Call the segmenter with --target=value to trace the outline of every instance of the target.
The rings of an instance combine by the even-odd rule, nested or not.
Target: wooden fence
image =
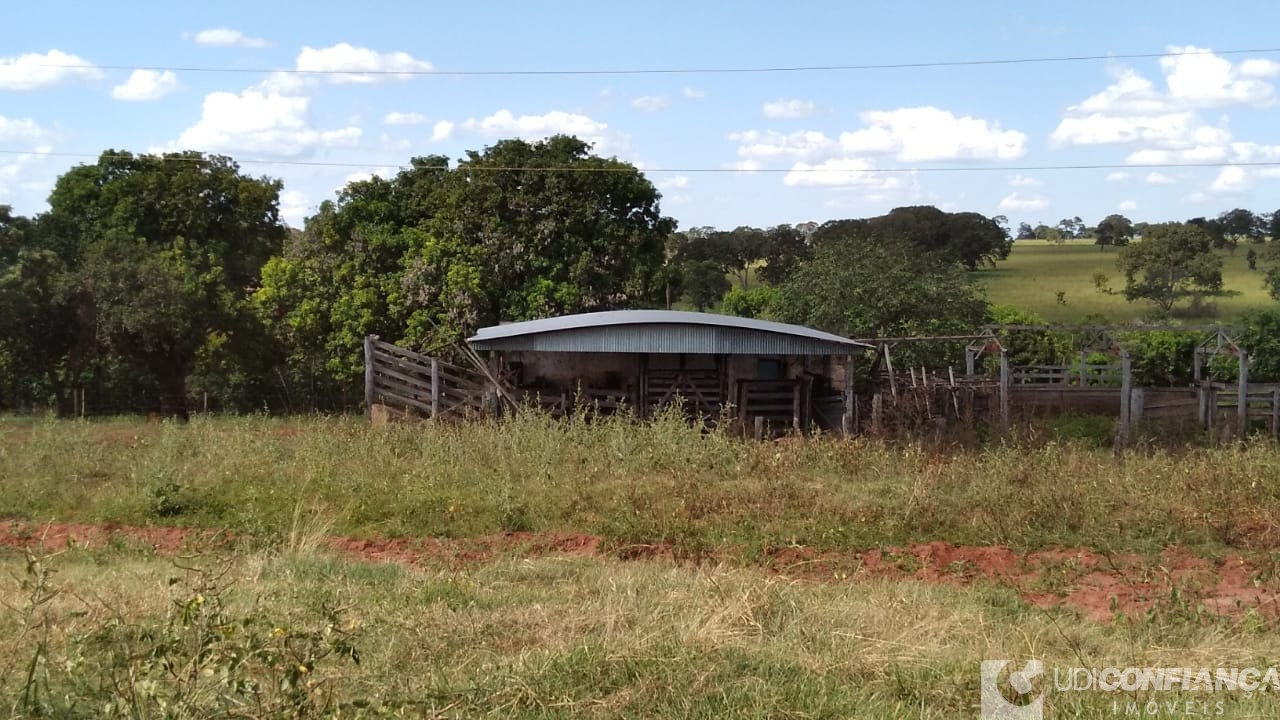
[[[415,411],[433,418],[457,417],[484,412],[486,403],[487,379],[480,373],[379,340],[375,335],[365,338],[365,396],[367,409],[379,403]]]

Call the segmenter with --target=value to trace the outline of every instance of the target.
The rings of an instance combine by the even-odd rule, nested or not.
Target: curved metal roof
[[[481,329],[466,342],[478,350],[525,350],[551,352],[612,352],[635,353],[831,355],[859,352],[871,346],[829,333],[797,325],[708,313],[659,310],[622,310],[579,314],[499,325]]]

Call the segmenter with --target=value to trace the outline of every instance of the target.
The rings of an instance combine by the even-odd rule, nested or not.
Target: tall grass
[[[1126,666],[1266,666],[1276,661],[1274,635],[1256,626],[1222,619],[1203,622],[1175,618],[1107,626],[1078,622],[1066,611],[1036,611],[998,587],[962,589],[911,582],[869,581],[846,585],[789,582],[755,571],[577,558],[505,561],[445,572],[257,552],[227,560],[204,557],[183,560],[196,571],[181,571],[170,561],[118,551],[74,551],[54,560],[56,596],[33,613],[44,633],[26,632],[18,614],[0,614],[0,696],[14,716],[45,713],[62,717],[304,717],[323,712],[345,717],[690,717],[939,718],[976,717],[981,659],[1042,659],[1048,668]],[[1054,693],[1049,686],[1047,717],[1112,718],[1113,693]],[[22,575],[21,559],[0,552],[0,602],[19,608],[29,601],[13,577]],[[1223,696],[1225,717],[1270,717],[1274,697]],[[218,587],[205,586],[199,595],[170,579],[185,572],[208,578],[208,568],[217,568]],[[23,700],[31,682],[24,670],[36,656],[34,703]],[[1204,694],[1160,693],[1160,701],[1199,701]]]
[[[619,420],[561,422],[531,414],[500,423],[369,426],[357,418],[198,418],[187,424],[107,423],[52,421],[0,431],[0,515],[30,519],[227,528],[302,546],[329,532],[357,536],[472,536],[512,530],[560,530],[596,533],[615,544],[670,543],[691,553],[728,545],[751,548],[798,544],[826,547],[870,546],[938,540],[969,544],[1001,543],[1028,549],[1063,545],[1150,552],[1178,543],[1205,553],[1276,547],[1280,506],[1280,453],[1266,440],[1223,448],[1135,451],[1116,459],[1110,451],[1053,442],[1012,442],[974,449],[821,438],[758,444],[692,428],[673,415],[645,425]]]

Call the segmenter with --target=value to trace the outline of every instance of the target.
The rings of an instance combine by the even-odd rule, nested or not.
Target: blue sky
[[[1079,216],[1091,223],[1117,210],[1137,220],[1179,219],[1243,207],[1262,212],[1280,208],[1280,166],[1228,164],[1280,161],[1280,123],[1276,123],[1280,52],[1226,52],[1279,46],[1280,4],[941,2],[886,3],[812,2],[523,2],[95,3],[53,1],[9,4],[0,51],[0,199],[25,214],[39,212],[56,176],[106,148],[146,151],[193,149],[231,154],[248,172],[282,178],[284,216],[295,225],[351,178],[389,172],[418,154],[458,156],[506,137],[572,132],[596,142],[599,152],[639,164],[664,193],[663,209],[684,227],[759,225],[873,215],[907,203],[1007,215],[1014,224]],[[785,73],[454,76],[446,71],[667,69],[882,64],[1103,54],[1111,59],[1068,62]],[[271,74],[270,69],[413,71],[412,75]],[[1002,168],[1101,164],[1125,167],[1081,170],[1007,170]],[[1137,53],[1173,53],[1163,58],[1116,59]],[[1152,167],[1179,163],[1223,163],[1212,167]]]

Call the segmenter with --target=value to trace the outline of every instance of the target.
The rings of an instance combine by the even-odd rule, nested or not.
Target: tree
[[[49,400],[65,385],[63,374],[69,369],[66,357],[75,340],[75,317],[67,300],[65,277],[65,264],[36,223],[24,217],[13,215],[9,206],[0,205],[0,408],[12,408]]]
[[[1102,251],[1108,246],[1123,246],[1128,245],[1134,234],[1134,228],[1132,222],[1124,216],[1119,214],[1112,214],[1100,221],[1096,229],[1096,237],[1095,242]]]
[[[1260,243],[1264,241],[1267,227],[1265,220],[1246,209],[1238,208],[1219,214],[1216,224],[1229,247],[1233,248],[1241,241]]]
[[[481,152],[471,152],[443,181],[438,209],[428,225],[428,236],[409,260],[403,282],[409,314],[409,339],[437,344],[459,340],[479,326],[560,314],[647,305],[659,300],[667,236],[674,231],[674,221],[661,215],[657,190],[632,164],[593,155],[587,142],[563,135],[536,142],[503,140]]]
[[[1033,239],[1037,238],[1035,229],[1028,223],[1024,222],[1019,224],[1015,239],[1018,240],[1024,240]]]
[[[1126,283],[1123,293],[1128,301],[1142,300],[1151,302],[1163,313],[1170,313],[1180,300],[1188,298],[1198,299],[1222,291],[1222,258],[1213,252],[1211,237],[1203,228],[1189,223],[1164,223],[1149,225],[1141,241],[1123,248],[1117,260],[1117,266],[1125,274]]]
[[[1085,229],[1084,223],[1080,217],[1075,217],[1062,219],[1057,226],[1065,239],[1076,239],[1083,237],[1083,233]]]
[[[784,224],[766,230],[763,256],[764,264],[757,272],[758,277],[764,282],[775,285],[782,283],[798,263],[809,257],[810,250],[805,233],[799,228]]]
[[[429,241],[431,224],[440,203],[450,162],[442,156],[416,157],[392,179],[374,178],[349,183],[333,201],[324,201],[302,231],[291,233],[280,256],[272,259],[263,270],[262,286],[254,297],[255,307],[281,343],[289,349],[287,361],[291,384],[308,386],[323,394],[351,385],[363,370],[363,337],[373,333],[394,342],[405,340],[411,310],[404,284],[405,272]]]
[[[944,259],[938,254],[921,252],[913,243],[868,232],[846,232],[842,237],[817,244],[812,258],[801,263],[782,287],[771,307],[778,320],[812,326],[850,337],[885,337],[915,335],[947,335],[971,331],[985,320],[988,307],[981,290],[972,281],[962,265]]]
[[[133,366],[157,385],[162,413],[186,414],[187,381],[205,345],[238,335],[255,321],[247,301],[265,261],[279,250],[284,231],[278,216],[279,181],[245,176],[230,158],[189,152],[137,156],[124,152],[106,151],[95,164],[77,166],[58,179],[49,198],[50,211],[41,218],[42,229],[66,265],[82,338],[96,355],[109,354]]]
[[[1259,261],[1264,265],[1264,283],[1273,299],[1280,301],[1280,243],[1273,239],[1272,242],[1268,243],[1259,254]]]
[[[682,266],[682,284],[684,288],[684,297],[696,310],[700,312],[717,305],[730,289],[731,285],[719,263],[711,260],[689,261]]]
[[[960,263],[970,271],[982,266],[994,266],[996,261],[1007,258],[1013,244],[1007,233],[996,220],[973,212],[947,213],[931,206],[898,207],[886,215],[864,220],[837,220],[826,223],[813,234],[811,241],[815,246],[829,239],[842,237],[850,231],[859,232],[864,228],[882,237],[904,240],[916,246],[919,250],[935,254],[949,261]]]

